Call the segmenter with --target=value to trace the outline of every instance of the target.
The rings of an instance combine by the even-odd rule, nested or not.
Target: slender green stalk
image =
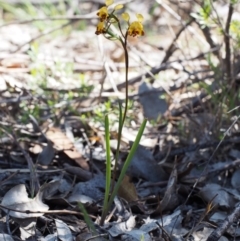
[[[145,119],[140,128],[136,138],[125,162],[117,181],[116,186],[114,184],[116,177],[116,173],[118,162],[120,150],[120,146],[123,127],[127,116],[129,98],[128,95],[129,92],[128,85],[129,57],[127,47],[127,40],[129,33],[127,30],[125,34],[123,34],[119,20],[114,14],[114,9],[108,17],[107,22],[107,27],[105,30],[103,25],[101,21],[98,25],[96,33],[99,34],[104,32],[109,34],[108,39],[118,39],[121,43],[124,51],[125,61],[125,105],[123,111],[120,103],[119,106],[119,114],[118,139],[116,152],[115,157],[115,162],[113,174],[112,185],[111,184],[111,173],[110,166],[111,168],[110,155],[109,127],[108,117],[105,118],[105,131],[107,159],[106,176],[106,186],[104,202],[103,210],[100,222],[100,225],[103,225],[107,214],[116,195],[120,187],[122,181],[124,177],[134,155],[138,146],[147,122]],[[134,28],[135,33],[131,34],[132,29],[130,32],[130,36],[136,36],[135,32],[140,35],[144,35],[142,24],[141,26],[141,21],[144,18],[138,14],[137,16],[140,20],[138,25],[139,29],[136,32],[134,24],[131,27],[128,19],[129,28]],[[114,19],[117,24],[119,29],[121,33],[121,36],[117,36],[109,30],[110,27],[113,22],[110,22],[109,19]],[[99,10],[98,15],[105,19],[104,11]],[[111,188],[111,193],[109,192]]]
[[[125,102],[124,111],[122,115],[122,108],[120,103],[119,106],[119,114],[120,112],[119,120],[118,137],[117,148],[115,158],[115,162],[113,174],[113,183],[110,197],[111,197],[113,201],[115,194],[113,197],[113,194],[116,188],[114,185],[114,182],[116,177],[117,163],[119,158],[120,148],[121,139],[123,126],[126,119],[128,108],[128,99],[129,101],[128,92],[128,78],[129,60],[127,48],[127,32],[126,34],[123,41],[121,37],[119,37],[119,39],[123,47],[125,56]],[[106,188],[108,184],[107,175],[109,175],[108,170],[106,172],[106,186],[103,210],[100,222],[100,225],[103,225],[105,219],[108,211],[112,202],[108,202],[107,203],[110,192],[110,190]],[[107,127],[109,130],[109,122],[108,124],[108,128],[106,124],[106,118],[105,120],[105,125],[106,151],[110,153],[110,145],[108,151],[107,146],[107,140],[106,131]],[[126,170],[123,175],[124,176],[126,172]],[[121,173],[122,174],[122,170]]]
[[[84,219],[89,229],[93,234],[97,234],[97,231],[94,225],[87,212],[85,208],[81,202],[79,202],[78,205],[82,213],[83,213]]]
[[[103,209],[101,220],[103,223],[106,216],[108,208],[108,201],[110,192],[111,182],[111,159],[110,150],[111,152],[110,145],[110,140],[109,123],[109,119],[107,114],[105,117],[105,134],[106,152],[106,178],[105,189],[105,193]]]
[[[122,45],[124,50],[125,60],[125,69],[126,67],[125,76],[125,106],[123,116],[121,128],[121,132],[119,133],[122,133],[122,129],[127,115],[128,105],[129,98],[128,93],[129,92],[128,89],[128,77],[129,63],[129,59],[127,47],[127,35],[128,37],[127,32],[124,39],[124,42],[120,37],[120,41]]]
[[[108,207],[109,209],[120,187],[122,181],[125,175],[133,157],[136,151],[139,144],[145,128],[147,121],[147,119],[145,119],[141,125],[135,140],[130,151],[126,160],[123,167],[122,168],[120,175],[112,193],[108,203]]]
[[[115,164],[113,174],[114,178],[112,179],[115,180],[117,164],[119,156],[120,148],[121,141],[122,131],[126,117],[128,109],[128,103],[129,99],[128,94],[128,78],[129,60],[127,48],[127,33],[123,41],[121,37],[119,37],[119,39],[123,47],[125,56],[125,105],[123,114],[122,112],[122,107],[120,103],[119,106],[119,112],[120,114],[119,118],[118,137],[117,147],[116,151],[115,160]]]

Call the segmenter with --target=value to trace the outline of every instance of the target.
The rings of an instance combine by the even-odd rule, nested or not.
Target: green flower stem
[[[120,146],[122,134],[123,127],[126,119],[128,108],[129,97],[128,96],[129,89],[128,88],[128,79],[129,63],[129,59],[127,47],[128,30],[124,36],[118,19],[113,15],[111,16],[117,21],[119,29],[121,33],[122,37],[118,37],[107,28],[107,32],[109,35],[108,39],[118,39],[121,43],[124,50],[125,60],[125,104],[123,112],[121,104],[119,102],[119,118],[118,137],[117,148],[115,156],[115,163],[113,172],[112,185],[111,184],[111,168],[110,145],[109,120],[107,114],[105,117],[105,129],[106,151],[106,179],[104,203],[103,210],[100,222],[101,227],[103,225],[108,212],[113,202],[115,196],[116,196],[121,184],[133,157],[139,144],[145,128],[147,120],[142,123],[135,140],[130,151],[126,160],[116,183],[115,185],[116,173],[120,150]]]
[[[112,193],[109,200],[108,205],[108,207],[109,209],[113,201],[115,196],[116,196],[119,189],[122,181],[130,164],[133,157],[136,151],[139,144],[145,128],[147,121],[147,119],[145,119],[141,125],[136,138],[134,142],[126,160],[123,167],[122,168],[120,175]]]
[[[115,158],[115,162],[113,174],[113,179],[110,198],[109,202],[108,199],[110,193],[109,176],[111,180],[111,170],[108,169],[111,167],[110,156],[110,143],[108,147],[107,141],[111,142],[108,140],[109,136],[109,125],[108,118],[106,115],[105,120],[105,127],[106,149],[107,153],[106,182],[106,188],[105,193],[103,210],[100,222],[100,225],[103,225],[108,211],[110,207],[110,199],[114,200],[113,192],[114,194],[116,188],[114,184],[116,177],[117,164],[118,162],[120,150],[120,145],[121,141],[122,131],[127,114],[129,97],[128,99],[128,78],[129,60],[127,48],[127,32],[123,40],[120,36],[118,38],[122,45],[124,50],[125,58],[125,105],[123,115],[122,112],[122,108],[120,103],[119,105],[119,109],[120,115],[119,120],[118,137],[117,148]],[[113,37],[114,33],[110,33],[111,37]],[[109,152],[109,158],[108,156],[108,151]],[[122,170],[121,172],[120,176],[122,174]],[[109,166],[108,165],[109,162]]]
[[[115,158],[115,164],[113,174],[113,180],[115,180],[116,176],[116,172],[117,164],[119,156],[120,150],[120,145],[121,141],[122,131],[126,117],[128,109],[128,100],[129,102],[128,93],[128,78],[129,60],[127,46],[127,32],[126,35],[124,39],[124,42],[119,36],[119,39],[123,47],[125,56],[125,70],[126,68],[125,75],[125,105],[123,115],[122,114],[122,107],[120,107],[120,114],[119,123],[118,136],[117,148]],[[121,105],[122,104],[118,105],[121,106]]]
[[[125,69],[126,67],[125,76],[125,106],[123,115],[122,124],[121,133],[122,131],[122,129],[126,118],[128,107],[128,103],[129,99],[128,94],[128,77],[129,63],[129,59],[127,47],[127,31],[124,39],[124,41],[120,38],[121,43],[123,47],[125,56]]]
[[[101,223],[103,219],[103,223],[105,219],[105,218],[107,214],[108,206],[108,201],[110,192],[111,182],[111,165],[110,144],[110,140],[109,123],[109,119],[107,114],[105,117],[105,134],[106,152],[106,175],[105,192],[104,201],[103,210],[101,218]]]

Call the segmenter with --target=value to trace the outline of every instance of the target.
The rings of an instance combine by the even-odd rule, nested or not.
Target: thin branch
[[[186,63],[186,62],[195,60],[199,58],[203,58],[206,54],[211,53],[219,49],[219,46],[213,49],[209,49],[211,50],[199,54],[194,57],[183,59],[179,59],[171,61],[170,61],[159,66],[152,67],[152,68],[144,73],[132,78],[128,80],[128,85],[134,85],[134,84],[139,82],[144,78],[152,78],[152,76],[157,74],[162,71],[164,71],[168,69],[173,68],[172,65],[174,63]],[[124,88],[126,86],[125,81],[124,82],[117,84],[118,91]],[[104,91],[106,92],[112,92],[113,90],[114,89],[110,88],[106,90]],[[172,91],[176,89],[175,85],[174,87],[171,87],[170,90]]]
[[[217,142],[207,142],[200,144],[192,144],[188,146],[174,149],[169,152],[171,153],[165,152],[161,152],[156,155],[155,156],[155,160],[158,161],[162,160],[168,153],[168,157],[173,157],[177,155],[184,155],[187,153],[196,151],[207,148],[215,148],[219,145],[219,141],[215,141]],[[225,146],[230,145],[234,143],[240,143],[240,138],[229,138],[231,139],[227,139],[221,142],[221,146]]]
[[[168,12],[184,26],[186,25],[186,21],[182,20],[182,17],[178,14],[168,5],[162,1],[161,0],[157,0],[155,1],[159,4]],[[193,34],[197,39],[205,45],[206,45],[206,41],[205,40],[201,35],[197,33],[195,29],[191,26],[189,26],[189,32]]]
[[[42,37],[50,34],[61,29],[66,27],[72,23],[73,21],[77,21],[78,20],[74,20],[70,21],[62,25],[57,27],[44,32],[36,36],[29,41],[21,45],[15,50],[10,53],[15,53],[17,52],[27,45],[30,44],[36,40]]]
[[[240,202],[237,207],[235,209],[232,214],[230,214],[218,228],[211,233],[207,239],[207,241],[216,241],[220,239],[220,237],[222,237],[226,231],[230,226],[235,221],[240,217]]]
[[[233,78],[231,78],[232,74],[231,57],[231,52],[230,39],[229,32],[231,20],[234,8],[232,3],[229,3],[229,6],[227,19],[225,29],[224,35],[225,49],[226,53],[225,62],[227,78],[228,82],[229,81]]]
[[[211,49],[215,49],[216,50],[211,52],[217,57],[220,58],[219,49],[218,45],[215,43],[211,36],[210,30],[209,27],[205,26],[206,27],[202,28],[200,23],[199,22],[195,20],[195,21],[198,25],[207,41],[211,48]]]
[[[19,210],[8,207],[1,205],[0,204],[0,208],[4,210],[5,209],[10,211],[22,213],[29,214],[66,214],[79,215],[83,217],[84,216],[83,213],[77,211],[67,210],[57,210],[43,211],[39,211],[23,210]],[[96,219],[97,217],[93,215],[88,214],[90,218]]]
[[[182,26],[182,27],[178,32],[170,45],[166,51],[166,53],[161,63],[161,65],[167,62],[175,50],[174,47],[176,42],[180,36],[183,31],[190,25],[191,25],[191,24],[194,20],[192,17],[191,20],[187,22],[187,23]]]
[[[85,15],[66,16],[62,16],[48,17],[44,17],[34,18],[26,20],[18,20],[6,23],[0,26],[0,28],[2,28],[10,25],[19,24],[28,24],[37,21],[53,21],[66,20],[70,21],[77,20],[90,20],[95,19],[97,18],[95,12]]]

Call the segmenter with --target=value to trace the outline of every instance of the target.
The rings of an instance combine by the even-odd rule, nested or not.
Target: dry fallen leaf
[[[69,228],[66,223],[65,224],[62,220],[56,219],[55,218],[55,223],[57,228],[58,238],[62,241],[73,241],[73,237],[71,232]]]
[[[43,212],[48,210],[49,208],[47,205],[42,202],[42,191],[39,191],[39,192],[36,197],[32,199],[28,197],[28,195],[26,191],[26,188],[24,184],[20,184],[10,189],[4,196],[2,200],[1,205],[9,209],[9,212],[8,209],[2,208],[3,210],[13,217],[22,219],[32,217],[38,217],[43,215],[45,213],[36,213],[39,212]],[[36,212],[34,213],[30,213],[18,212],[19,209],[19,211],[26,211]],[[17,210],[17,211],[11,211],[10,209]]]
[[[160,96],[164,93],[159,91],[159,90],[152,87],[145,82],[143,82],[139,87],[139,91],[138,91],[140,95],[139,100],[143,108],[144,116],[149,119],[157,120],[159,116],[159,115],[163,115],[166,111],[168,107],[166,102],[165,100],[160,98]]]
[[[212,201],[212,203],[215,207],[215,205],[219,205],[220,207],[229,209],[229,208],[234,206],[235,202],[233,196],[232,196],[219,185],[217,184],[212,183],[205,185],[201,190],[198,195],[206,202],[208,202]]]
[[[62,151],[68,156],[72,159],[75,160],[76,163],[84,169],[87,170],[89,170],[89,166],[87,162],[75,147],[71,140],[58,128],[50,128],[46,133],[47,138],[53,142],[54,144],[54,146],[57,150]]]
[[[128,220],[124,222],[117,223],[117,224],[112,226],[109,230],[109,234],[110,233],[112,237],[117,237],[117,236],[127,232],[128,231],[134,230],[133,229],[136,225],[136,219],[135,221],[136,216],[130,216]]]
[[[137,192],[135,186],[130,180],[129,176],[126,175],[123,180],[121,184],[118,192],[118,196],[119,196],[129,202],[132,202],[137,200],[138,198]]]
[[[49,141],[48,140],[47,146],[45,146],[41,153],[38,156],[37,162],[42,165],[49,165],[52,161],[55,155],[55,151],[51,142]]]
[[[89,197],[96,201],[99,200],[103,199],[104,195],[105,185],[105,176],[101,174],[96,174],[89,180],[84,182],[80,182],[75,185],[72,191],[71,197],[72,196],[78,196],[79,192],[82,195],[88,196]]]
[[[240,169],[236,169],[238,170],[235,170],[233,174],[231,179],[231,183],[234,189],[240,190]]]
[[[168,181],[167,188],[165,192],[164,196],[160,203],[158,210],[161,214],[162,211],[169,210],[173,210],[178,205],[179,201],[179,200],[177,192],[177,171],[175,167],[174,167]]]
[[[127,172],[129,176],[133,177],[142,178],[148,181],[156,182],[163,181],[167,180],[168,176],[167,175],[163,169],[162,166],[157,164],[151,152],[141,145],[139,145],[132,160],[128,170]]]
[[[10,235],[3,233],[1,233],[0,236],[0,240],[7,241],[14,241],[12,237]]]

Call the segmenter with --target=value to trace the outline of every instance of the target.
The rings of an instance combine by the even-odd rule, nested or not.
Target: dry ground
[[[119,168],[123,165],[130,147],[144,118],[148,119],[147,127],[124,180],[104,225],[99,226],[105,187],[105,167],[104,116],[108,113],[110,118],[111,146],[112,155],[116,153],[119,109],[118,102],[123,103],[125,96],[124,70],[124,53],[119,42],[95,35],[96,11],[104,5],[104,1],[42,1],[0,0],[0,106],[0,168],[0,197],[1,203],[0,240],[60,240],[65,241],[78,240],[212,240],[239,240],[240,230],[238,225],[240,193],[240,162],[239,109],[239,62],[240,30],[239,3],[232,4],[227,1],[150,1],[144,0],[124,1],[124,10],[132,14],[141,13],[144,17],[144,37],[129,38],[129,109],[122,135]],[[90,220],[86,216],[79,203],[83,204]]]

